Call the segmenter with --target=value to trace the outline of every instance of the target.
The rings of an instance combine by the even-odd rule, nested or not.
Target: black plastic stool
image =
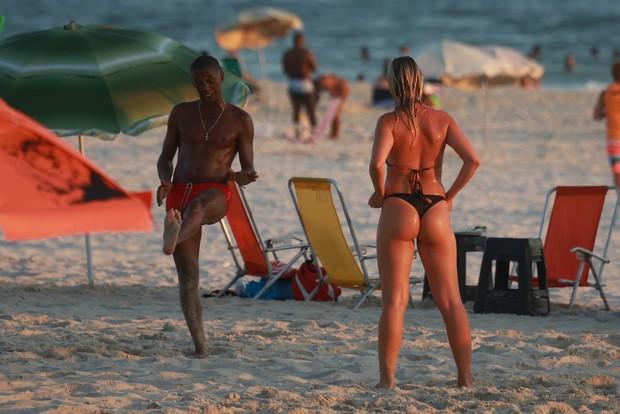
[[[467,277],[466,272],[467,268],[466,261],[466,256],[468,252],[484,252],[487,238],[484,234],[484,229],[477,231],[471,231],[455,232],[457,252],[457,269],[459,289],[462,302],[470,301],[474,301],[477,293],[477,285],[466,285]],[[422,298],[432,298],[429,282],[425,273]]]
[[[533,315],[546,315],[550,312],[549,295],[547,284],[546,271],[542,241],[538,238],[488,238],[485,252],[483,256],[478,284],[478,291],[473,310],[477,313],[511,313]],[[509,273],[510,262],[517,262],[518,289],[509,289],[510,277]],[[532,274],[532,267],[534,263],[537,267],[537,287],[533,287]],[[492,275],[492,261],[495,261],[495,276]]]

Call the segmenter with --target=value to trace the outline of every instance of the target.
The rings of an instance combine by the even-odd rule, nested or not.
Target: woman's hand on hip
[[[385,197],[374,192],[370,197],[368,201],[368,205],[373,208],[381,208],[383,204],[384,200]]]

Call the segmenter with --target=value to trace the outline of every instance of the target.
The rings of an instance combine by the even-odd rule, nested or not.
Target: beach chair
[[[543,248],[547,271],[547,284],[549,288],[559,288],[572,287],[572,291],[569,306],[573,307],[578,287],[583,286],[593,287],[598,290],[606,310],[610,309],[603,290],[602,277],[604,265],[610,262],[607,255],[613,229],[618,211],[619,203],[618,194],[614,187],[600,186],[559,186],[550,190],[547,194],[538,235],[542,239],[543,232],[546,227],[546,234]],[[600,255],[593,252],[605,201],[609,192],[615,193],[614,208],[609,224],[603,250]],[[555,193],[555,197],[548,221],[546,220],[550,199]],[[594,284],[589,281],[590,272],[594,279]],[[537,285],[536,277],[532,284]]]
[[[367,249],[376,247],[375,243],[362,245],[358,242],[344,198],[335,181],[331,179],[294,177],[289,180],[288,187],[303,228],[314,261],[320,273],[319,261],[328,275],[324,278],[321,274],[321,283],[332,283],[342,288],[354,289],[360,291],[361,296],[354,307],[355,311],[375,290],[380,288],[379,277],[371,278],[366,267],[366,261],[376,258],[376,254],[367,255]],[[332,189],[337,193],[342,208],[353,245],[350,247],[345,236],[332,196]],[[311,299],[318,289],[318,286],[310,295],[307,300]],[[412,279],[411,283],[419,283],[422,279]],[[410,302],[412,305],[411,295],[410,291]]]
[[[220,221],[223,232],[236,267],[236,273],[232,280],[218,293],[218,297],[224,295],[230,287],[245,276],[251,276],[263,278],[267,278],[266,284],[253,298],[259,298],[275,283],[279,280],[293,277],[296,273],[290,270],[297,260],[306,255],[307,245],[302,239],[292,236],[262,240],[243,190],[232,180],[229,184],[231,191],[231,197],[226,217]],[[288,250],[298,250],[288,262],[281,262],[277,253]]]

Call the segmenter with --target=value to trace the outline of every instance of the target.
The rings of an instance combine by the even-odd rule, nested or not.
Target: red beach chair
[[[593,253],[603,210],[608,191],[614,192],[614,187],[600,186],[559,186],[550,190],[547,195],[538,235],[541,238],[546,225],[546,236],[544,244],[544,255],[547,268],[547,283],[549,288],[573,287],[569,307],[573,306],[578,286],[585,286],[597,288],[606,309],[610,309],[603,290],[602,278],[603,268],[609,261],[607,254],[619,204],[618,194],[616,193],[614,208],[609,224],[602,255]],[[555,192],[555,197],[549,218],[548,223],[544,222],[551,197]],[[590,272],[594,279],[594,284],[589,281]],[[593,264],[593,259],[597,261],[597,265]],[[534,279],[533,284],[538,280]]]
[[[254,276],[268,279],[265,285],[253,298],[257,299],[278,280],[294,277],[296,272],[292,267],[298,259],[306,254],[307,244],[302,240],[294,236],[262,240],[245,196],[243,192],[235,182],[231,181],[229,185],[232,193],[226,218],[220,221],[227,243],[237,269],[235,276],[217,296],[221,296],[240,279],[245,276]],[[296,254],[287,262],[283,262],[278,259],[277,251],[298,250]],[[273,261],[268,257],[271,253]]]

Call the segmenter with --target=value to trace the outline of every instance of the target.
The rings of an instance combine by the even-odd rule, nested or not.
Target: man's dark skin
[[[317,70],[317,65],[314,56],[305,46],[304,36],[300,33],[296,33],[294,37],[294,47],[286,51],[282,58],[282,63],[284,71],[289,79],[311,79],[313,72]],[[314,98],[312,94],[308,94],[304,97],[296,98],[289,93],[293,108],[293,122],[297,125],[299,122],[299,115],[303,105],[313,128],[316,124],[316,120],[314,104]]]
[[[163,200],[170,192],[173,183],[191,183],[218,182],[226,184],[228,180],[235,179],[241,186],[254,181],[258,178],[253,165],[253,124],[249,115],[240,108],[224,102],[221,91],[224,75],[219,66],[212,65],[192,70],[192,81],[200,97],[199,101],[182,103],[174,107],[169,117],[167,130],[157,168],[161,184],[157,191],[158,201]],[[207,189],[191,201],[183,212],[172,208],[166,213],[164,236],[164,253],[173,255],[179,279],[181,305],[195,348],[195,357],[206,357],[207,353],[205,336],[203,327],[201,301],[198,293],[199,281],[199,254],[202,225],[215,223],[225,216],[227,205],[225,195],[217,189]],[[242,172],[232,172],[231,166],[238,151]],[[178,149],[178,159],[173,173],[172,161]],[[166,240],[166,234],[172,235],[172,242]],[[206,140],[204,133],[213,127]],[[200,117],[200,108],[202,112],[205,129]],[[175,244],[173,235],[177,235]]]
[[[303,34],[296,34],[294,38],[294,47],[286,51],[282,58],[282,62],[284,71],[289,78],[295,78],[300,79],[307,78],[311,78],[312,74],[317,68],[314,56],[309,50],[305,48],[305,40]]]

